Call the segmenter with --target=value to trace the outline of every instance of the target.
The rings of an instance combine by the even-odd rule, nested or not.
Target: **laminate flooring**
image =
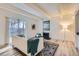
[[[73,43],[69,41],[57,41],[59,40],[53,41],[55,40],[51,41],[50,40],[47,42],[54,43],[52,42],[59,44],[59,46],[56,51],[54,55],[55,56],[78,56],[78,53],[79,51],[77,51]],[[15,49],[11,48],[12,49],[7,49],[7,50],[1,53],[0,52],[0,56],[24,56],[22,54]]]
[[[0,52],[0,56],[23,56],[20,52],[13,48],[9,48],[11,49],[8,49],[5,51],[1,53]]]
[[[56,52],[55,51],[55,56],[78,56],[78,52],[75,47],[73,43],[74,42],[68,41],[64,41],[56,40],[54,41],[49,41],[50,43],[54,43],[52,42],[59,44],[59,46]]]

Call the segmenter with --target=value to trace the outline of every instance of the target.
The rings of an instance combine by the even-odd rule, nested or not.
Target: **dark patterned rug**
[[[54,56],[55,53],[59,45],[55,43],[53,43],[45,42],[44,44],[44,48],[40,53],[39,52],[37,56]]]

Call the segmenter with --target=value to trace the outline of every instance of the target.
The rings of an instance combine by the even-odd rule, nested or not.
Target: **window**
[[[25,31],[25,21],[24,20],[16,19],[18,20],[11,19],[9,22],[9,26],[10,34],[11,36],[16,35],[23,37],[26,35],[24,35]]]

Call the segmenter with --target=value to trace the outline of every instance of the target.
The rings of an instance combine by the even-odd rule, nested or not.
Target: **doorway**
[[[25,37],[25,23],[27,23],[23,20],[19,19],[9,18],[8,24],[8,28],[9,30],[8,31],[9,35],[8,33],[9,38],[9,42],[8,42],[10,47],[12,47],[12,40],[14,36]]]

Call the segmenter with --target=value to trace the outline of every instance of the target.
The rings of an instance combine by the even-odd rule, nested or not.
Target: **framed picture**
[[[48,31],[50,30],[50,21],[43,21],[43,30]]]
[[[33,31],[35,28],[35,24],[33,24],[32,27]]]

